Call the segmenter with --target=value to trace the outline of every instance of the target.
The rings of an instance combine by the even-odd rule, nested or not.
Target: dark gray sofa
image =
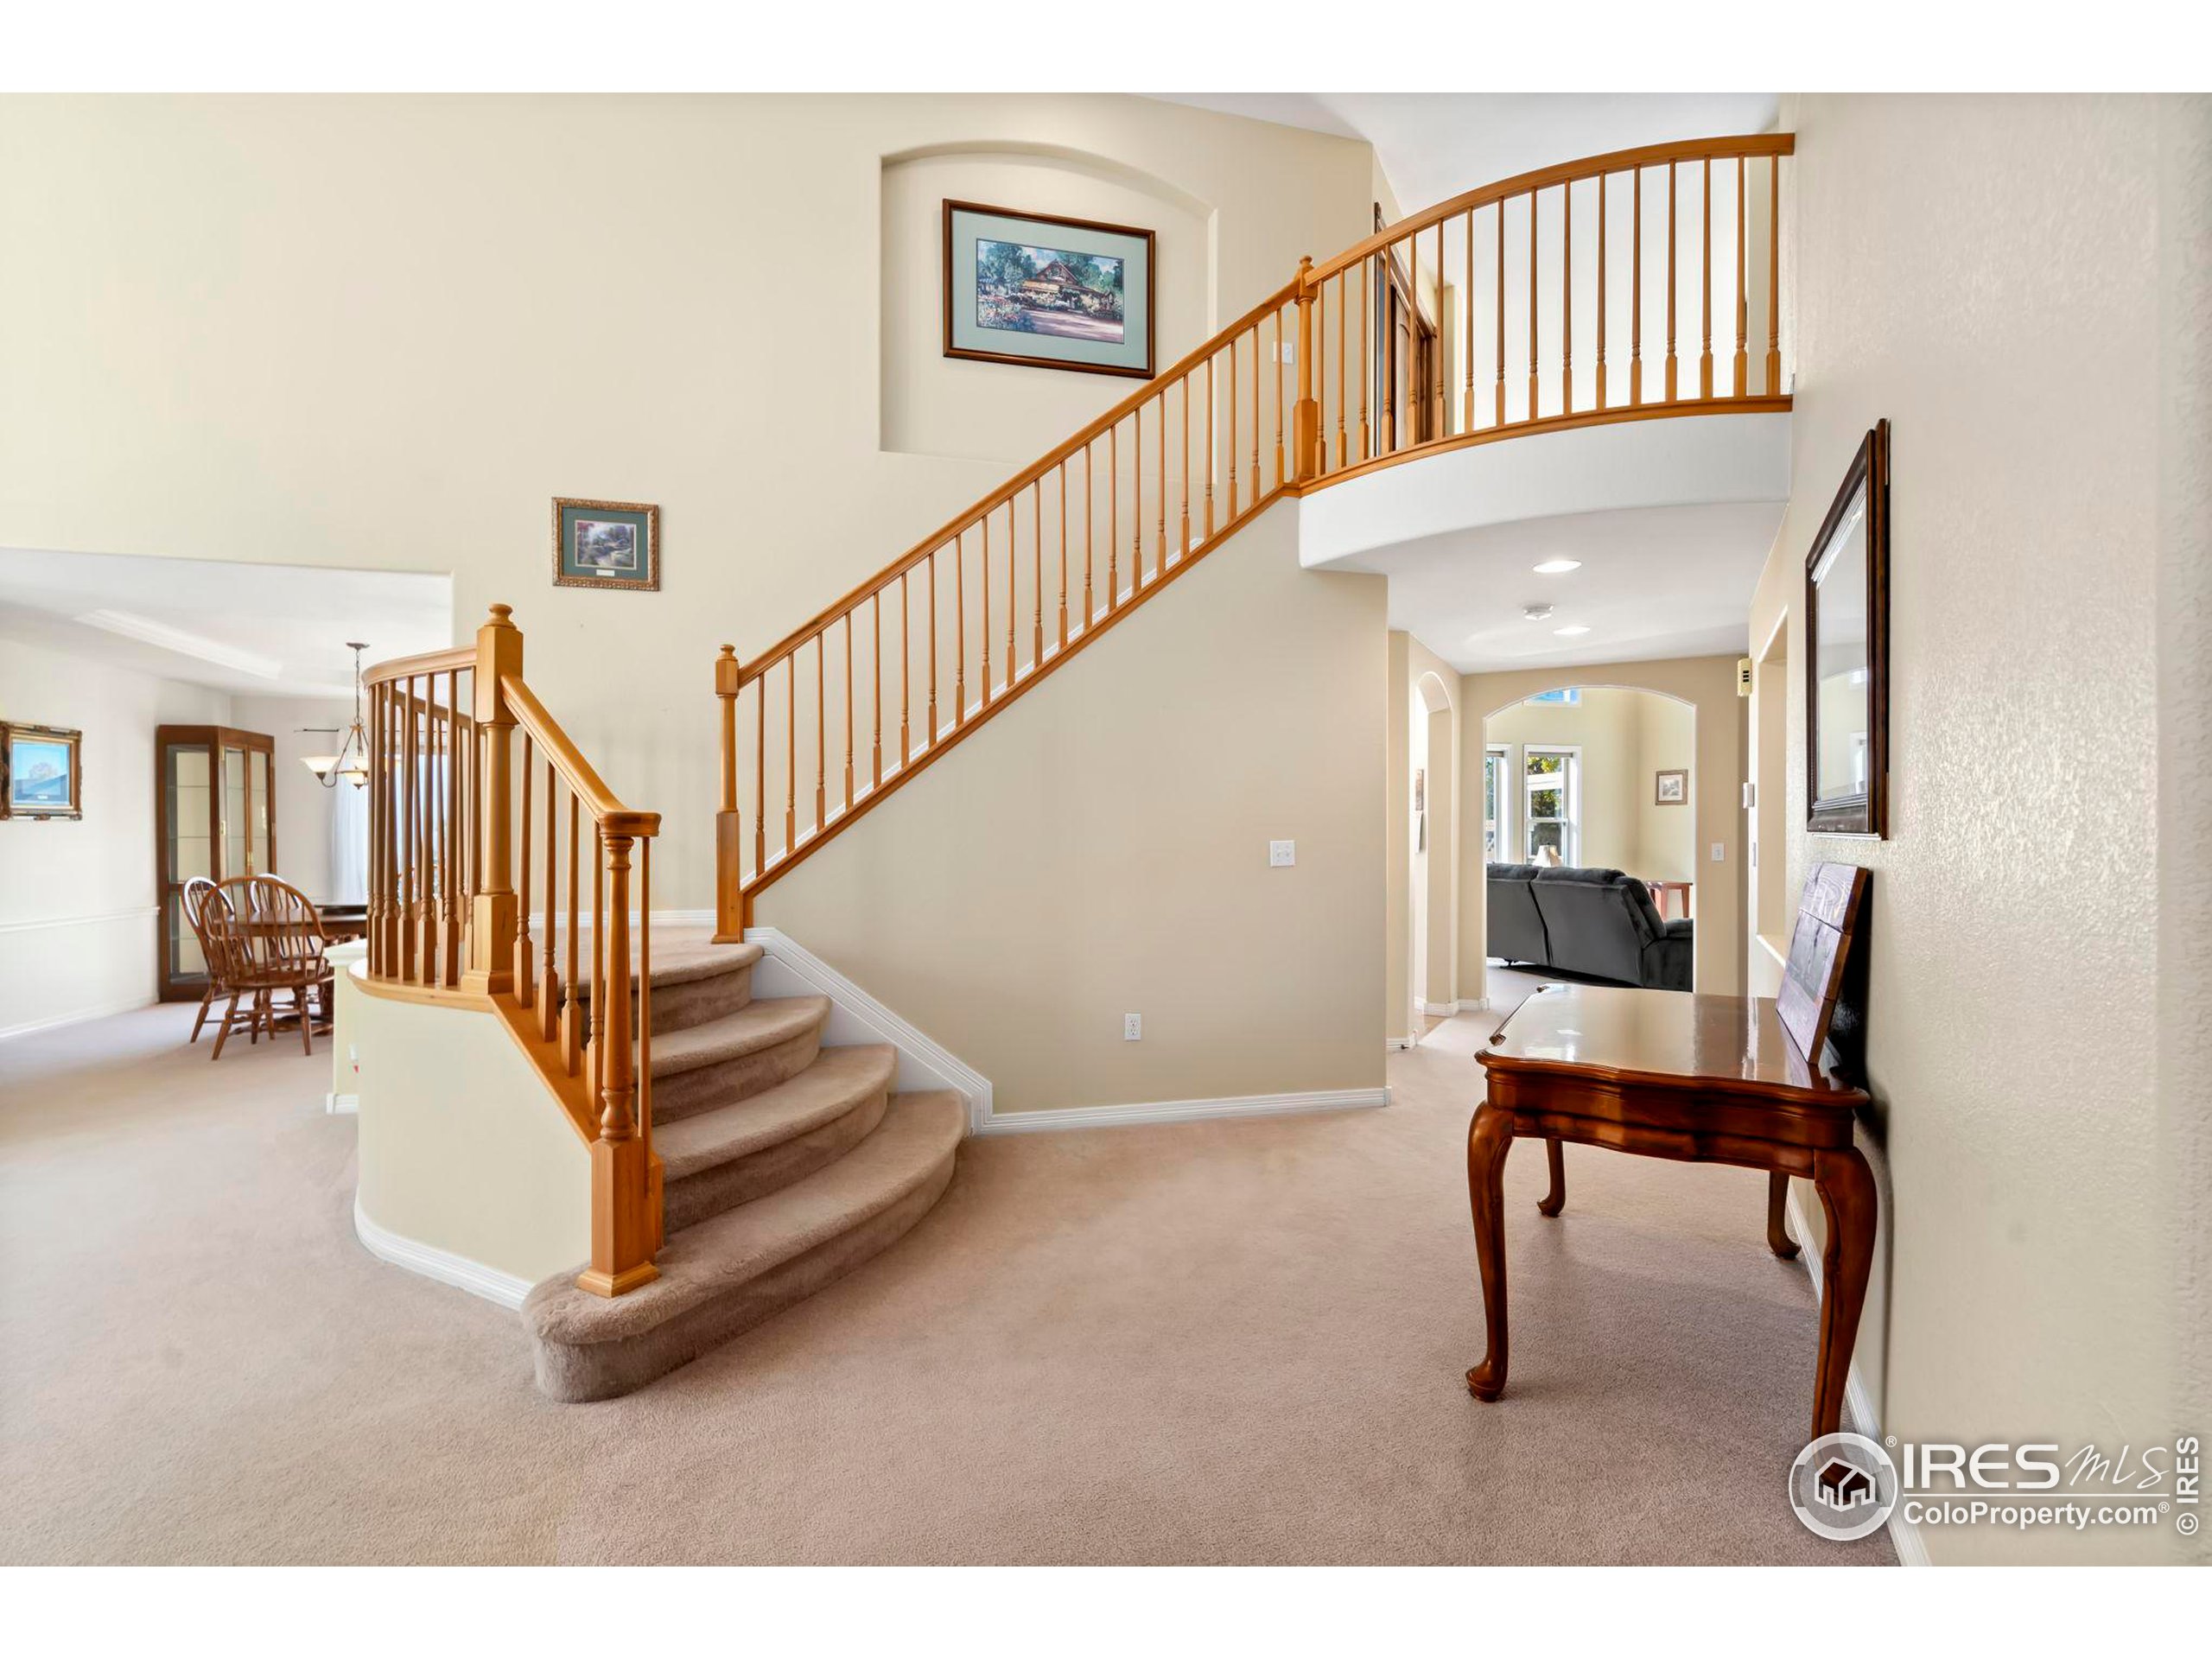
[[[1617,869],[1488,864],[1488,956],[1585,978],[1637,987],[1688,991],[1692,988],[1693,921],[1662,919],[1643,882]]]

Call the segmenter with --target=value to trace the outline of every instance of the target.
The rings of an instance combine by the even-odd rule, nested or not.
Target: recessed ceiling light
[[[1523,614],[1525,619],[1533,621],[1541,621],[1548,619],[1553,613],[1554,607],[1548,604],[1533,604],[1524,607]]]
[[[1562,637],[1578,636],[1591,632],[1586,625],[1570,625],[1554,630],[1555,635]]]
[[[1536,574],[1550,575],[1566,574],[1580,568],[1581,561],[1565,558],[1555,558],[1539,563],[1532,568]]]

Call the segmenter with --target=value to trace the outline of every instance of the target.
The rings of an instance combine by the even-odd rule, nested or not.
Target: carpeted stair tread
[[[635,1292],[608,1299],[580,1289],[568,1273],[543,1282],[531,1292],[521,1312],[534,1342],[584,1347],[649,1337],[657,1328],[753,1281],[846,1232],[856,1230],[944,1174],[966,1130],[965,1104],[956,1092],[941,1090],[902,1094],[893,1097],[880,1127],[844,1157],[786,1188],[671,1235],[656,1260],[659,1277]]]
[[[656,935],[652,983],[656,988],[677,986],[741,970],[755,964],[764,954],[761,945],[752,943],[715,944],[703,938],[681,936],[664,942]],[[588,970],[581,976],[580,999],[588,1002],[592,990]],[[588,928],[583,935],[586,965],[589,961],[590,931]],[[634,980],[637,961],[633,934],[632,968]]]
[[[836,1120],[890,1086],[897,1070],[897,1051],[889,1045],[865,1045],[823,1050],[815,1063],[793,1078],[726,1106],[712,1109],[655,1129],[653,1146],[664,1165],[664,1179],[671,1183],[795,1138]]]
[[[825,995],[754,1001],[737,1011],[682,1030],[654,1037],[652,1057],[652,1076],[657,1080],[770,1049],[819,1027],[826,1019],[831,1004]]]

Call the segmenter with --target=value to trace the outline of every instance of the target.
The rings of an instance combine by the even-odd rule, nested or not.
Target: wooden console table
[[[1853,1115],[1868,1096],[1808,1065],[1784,1028],[1773,1001],[1577,985],[1546,985],[1507,1017],[1478,1057],[1488,1076],[1487,1097],[1472,1118],[1467,1154],[1470,1192],[1487,1328],[1488,1354],[1467,1376],[1468,1389],[1481,1401],[1498,1400],[1506,1384],[1509,1350],[1502,1179],[1507,1154],[1516,1136],[1546,1141],[1551,1189],[1538,1209],[1557,1217],[1566,1201],[1560,1143],[1573,1141],[1669,1160],[1723,1162],[1770,1172],[1767,1243],[1779,1256],[1796,1255],[1782,1219],[1789,1175],[1814,1180],[1828,1221],[1811,1438],[1836,1431],[1872,1255],[1877,1193],[1866,1161],[1853,1147]]]

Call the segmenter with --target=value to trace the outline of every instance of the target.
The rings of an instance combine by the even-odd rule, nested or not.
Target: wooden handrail
[[[660,816],[626,807],[613,794],[523,678],[522,638],[506,606],[493,606],[474,645],[381,664],[364,676],[369,696],[371,836],[368,973],[373,983],[497,1014],[589,1147],[592,1261],[577,1282],[610,1297],[651,1281],[664,1230],[660,1165],[652,1150],[651,1050],[651,848]],[[563,797],[566,804],[566,909],[559,906]],[[632,871],[638,889],[636,968],[631,950]],[[581,908],[581,868],[592,867],[590,911]],[[542,856],[543,904],[534,911],[531,897]],[[531,934],[534,917],[543,918],[543,959]]]
[[[1781,132],[1642,146],[1524,172],[1465,192],[1376,232],[1322,264],[1304,260],[1290,282],[747,663],[726,645],[715,661],[721,791],[715,817],[717,938],[741,938],[757,897],[1271,503],[1453,448],[1609,423],[1789,409],[1780,336],[1780,172],[1795,136]],[[1507,275],[1526,270],[1526,350],[1507,339]],[[1656,340],[1663,296],[1665,359],[1647,399],[1643,348],[1648,304]],[[1556,309],[1543,310],[1536,289],[1548,258],[1558,276]],[[1721,370],[1712,344],[1716,309],[1736,348]],[[1608,295],[1628,298],[1629,327],[1608,331]],[[1767,314],[1764,359],[1750,348],[1755,302]],[[1576,303],[1577,278],[1595,273],[1595,305]],[[1682,375],[1678,342],[1686,333],[1696,355],[1693,375]],[[1486,298],[1475,290],[1478,265],[1496,284]]]

